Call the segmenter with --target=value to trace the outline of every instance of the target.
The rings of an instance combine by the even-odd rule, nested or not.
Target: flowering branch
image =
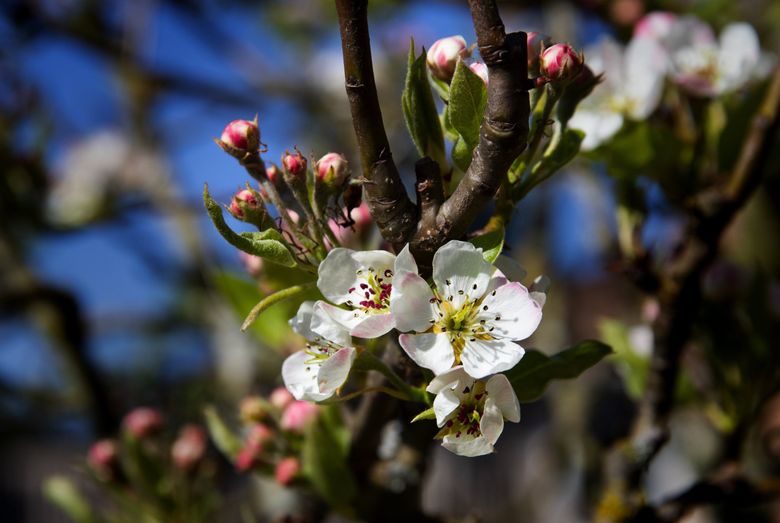
[[[530,111],[527,89],[527,55],[526,34],[522,32],[506,34],[495,2],[470,0],[469,4],[477,37],[480,54],[488,69],[490,81],[487,88],[488,98],[481,126],[479,143],[474,150],[471,163],[463,179],[451,195],[442,205],[433,223],[422,222],[412,247],[420,263],[425,264],[436,249],[449,239],[462,237],[484,206],[493,198],[513,161],[527,145],[528,129],[528,119]]]
[[[676,255],[662,273],[659,292],[660,314],[654,326],[655,344],[646,386],[633,432],[629,448],[620,450],[614,464],[621,477],[613,487],[628,489],[627,495],[638,490],[644,470],[669,438],[669,418],[672,408],[682,352],[689,339],[701,301],[701,275],[717,255],[721,236],[761,182],[764,174],[764,165],[780,125],[780,69],[776,69],[763,103],[753,120],[751,130],[743,145],[738,161],[726,185],[700,194],[692,211],[687,234]]]

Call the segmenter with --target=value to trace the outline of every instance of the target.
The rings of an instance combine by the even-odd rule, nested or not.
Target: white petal
[[[367,339],[380,337],[390,331],[395,327],[395,317],[389,312],[378,314],[371,314],[366,316],[350,330],[350,334],[355,337]]]
[[[454,353],[447,334],[437,334],[429,333],[427,334],[403,334],[399,336],[399,342],[402,347],[409,357],[419,365],[432,371],[436,374],[442,373],[450,369],[454,362]]]
[[[494,447],[483,435],[475,438],[464,435],[457,439],[454,435],[445,436],[441,446],[455,454],[466,457],[475,457],[489,454],[494,451]]]
[[[625,80],[623,90],[625,97],[632,102],[628,104],[628,116],[637,120],[643,120],[654,111],[660,102],[664,84],[665,74],[669,67],[670,58],[664,48],[654,40],[643,38],[632,40],[626,50],[625,65],[626,63]]]
[[[293,331],[310,341],[312,341],[318,336],[311,330],[311,325],[313,313],[314,301],[306,301],[301,304],[295,317],[289,320],[289,324]]]
[[[474,378],[478,379],[513,368],[522,358],[524,354],[524,349],[515,343],[505,339],[483,340],[476,339],[474,342],[468,339],[460,357],[465,371]]]
[[[310,329],[316,336],[307,339],[316,343],[317,337],[321,337],[334,343],[340,346],[347,346],[351,344],[349,330],[353,324],[359,322],[360,318],[355,318],[353,313],[332,305],[321,300],[315,303],[313,309],[310,322]]]
[[[581,130],[586,133],[581,146],[582,151],[593,150],[606,141],[619,131],[623,124],[623,118],[621,114],[605,110],[592,110],[591,109],[578,109],[569,121],[569,127]]]
[[[393,281],[393,285],[390,300],[390,307],[396,322],[396,328],[402,332],[414,331],[423,332],[431,327],[430,321],[434,319],[434,307],[430,301],[435,299],[433,293],[426,281],[416,273],[410,272],[396,272]]]
[[[418,267],[410,251],[409,244],[407,244],[397,256],[394,265],[394,272],[396,275],[402,272],[409,272],[418,273]]]
[[[716,39],[711,27],[707,24],[694,16],[685,16],[680,18],[673,26],[668,39],[665,43],[667,48],[672,51],[686,47],[703,46],[710,46],[716,44]]]
[[[282,367],[282,376],[285,386],[292,395],[298,400],[315,401],[321,401],[331,396],[331,394],[324,394],[320,393],[317,379],[319,368],[319,364],[307,364],[306,362],[310,360],[311,356],[303,351],[297,351],[284,360]]]
[[[444,389],[436,395],[433,404],[433,408],[436,416],[437,426],[442,427],[446,422],[448,417],[457,409],[460,404],[459,396],[452,390],[448,389]]]
[[[511,384],[504,374],[497,374],[489,379],[486,384],[486,390],[489,397],[501,411],[503,418],[516,423],[520,421],[520,408],[518,399]]]
[[[392,270],[396,256],[388,252],[379,250],[373,251],[362,251],[358,252],[343,248],[337,248],[330,251],[319,267],[317,286],[326,298],[334,303],[341,304],[350,299],[349,289],[355,287],[365,279],[358,276],[357,271],[367,271],[368,268],[373,268],[378,275],[388,269]]]
[[[752,78],[753,71],[759,61],[761,53],[758,37],[751,24],[743,23],[731,23],[724,28],[720,36],[718,63],[725,89],[731,90],[739,88]]]
[[[465,372],[462,365],[459,365],[439,374],[432,379],[426,389],[429,393],[437,394],[445,388],[455,389],[461,387],[461,385],[472,387],[475,380]]]
[[[331,395],[339,388],[343,385],[347,378],[356,355],[356,350],[350,347],[341,349],[337,351],[321,364],[317,378],[319,393]]]
[[[489,397],[485,402],[484,410],[481,416],[480,423],[480,431],[483,437],[492,444],[495,444],[502,432],[504,427],[504,418],[501,411],[492,398]]]
[[[530,297],[528,290],[518,282],[510,282],[489,294],[483,301],[479,313],[476,317],[477,321],[485,320],[485,325],[494,328],[490,332],[493,336],[515,340],[523,340],[530,336],[537,328],[542,318],[542,310],[540,304]]]
[[[433,260],[433,278],[438,290],[444,298],[453,303],[453,306],[457,309],[468,299],[480,298],[484,293],[494,269],[483,257],[482,250],[477,248],[471,243],[453,240],[441,247],[435,254]]]

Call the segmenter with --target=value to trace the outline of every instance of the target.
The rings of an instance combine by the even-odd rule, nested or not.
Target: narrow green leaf
[[[449,119],[452,126],[465,141],[471,152],[478,143],[480,127],[487,99],[487,91],[484,83],[480,77],[471,71],[462,60],[458,62],[450,87]]]
[[[612,352],[611,348],[603,343],[593,340],[587,340],[549,357],[536,350],[527,350],[524,356],[516,366],[505,374],[510,381],[520,401],[525,403],[537,400],[543,393],[550,381],[575,378],[583,372],[597,363]]]
[[[426,54],[424,50],[419,57],[415,57],[414,41],[411,40],[408,58],[408,67],[405,85],[402,95],[402,106],[406,123],[413,141],[421,156],[428,156],[439,163],[440,167],[444,169],[444,139],[440,122],[427,74],[426,59]]]
[[[549,147],[538,164],[534,166],[533,173],[534,177],[541,180],[546,179],[571,161],[578,153],[585,134],[579,130],[566,128],[558,137],[557,143],[551,143],[552,148]]]
[[[348,509],[356,494],[355,481],[347,463],[347,451],[339,434],[333,430],[331,420],[321,417],[307,427],[302,450],[302,466],[303,472],[319,495],[335,508],[343,510]]]
[[[488,263],[493,263],[501,253],[504,245],[505,232],[503,226],[499,229],[497,229],[471,239],[470,242],[477,247],[483,249],[483,256]]]
[[[46,479],[43,484],[43,493],[46,498],[62,510],[72,520],[77,523],[96,523],[98,520],[92,512],[90,505],[72,481],[66,477],[62,476],[53,476]]]
[[[225,223],[221,206],[212,199],[208,191],[208,186],[204,184],[203,198],[206,209],[215,227],[225,240],[235,247],[247,253],[258,256],[287,267],[293,267],[297,265],[292,254],[286,246],[280,233],[276,229],[271,229],[261,232],[237,234]]]
[[[204,408],[204,416],[209,433],[216,446],[223,454],[232,459],[242,449],[242,443],[240,438],[227,426],[219,415],[215,407],[210,405]]]
[[[468,169],[472,159],[472,148],[469,147],[463,138],[459,136],[454,143],[452,151],[452,159],[457,168],[464,172]]]
[[[411,421],[412,423],[423,420],[436,419],[435,412],[432,406],[416,415]]]
[[[314,287],[317,282],[309,282],[309,283],[293,286],[274,293],[266,297],[254,306],[241,326],[241,330],[244,331],[257,319],[257,317],[267,309],[275,304],[285,300],[299,295]]]

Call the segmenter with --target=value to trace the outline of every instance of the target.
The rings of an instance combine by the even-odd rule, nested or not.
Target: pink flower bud
[[[163,422],[162,414],[156,409],[145,407],[140,407],[134,409],[125,416],[122,423],[124,429],[136,439],[143,439],[152,435],[161,429]]]
[[[277,387],[272,391],[270,395],[269,400],[271,404],[280,410],[283,410],[294,401],[294,397],[291,394],[286,388],[282,387]]]
[[[287,485],[291,483],[293,479],[297,476],[300,470],[300,463],[298,459],[293,457],[288,457],[283,459],[276,465],[275,472],[275,478],[278,483],[282,485]]]
[[[205,453],[207,440],[205,431],[200,427],[196,425],[189,424],[184,426],[180,431],[178,437],[171,447],[171,455],[175,466],[181,470],[188,471],[195,467],[203,457]]]
[[[249,423],[262,421],[267,415],[267,413],[264,401],[260,397],[254,396],[248,396],[243,399],[240,404],[240,416],[243,421]]]
[[[349,176],[349,168],[346,158],[338,153],[332,152],[325,155],[316,162],[316,172],[318,180],[322,182],[330,188],[338,188],[342,186]]]
[[[574,78],[579,74],[583,64],[583,60],[581,55],[577,54],[572,47],[567,44],[556,44],[543,51],[540,60],[540,73],[552,82],[566,82]]]
[[[282,179],[282,174],[279,168],[275,164],[271,164],[266,170],[266,175],[268,179],[273,185],[278,187],[282,183],[283,177]]]
[[[263,446],[272,440],[274,436],[274,432],[266,425],[261,423],[257,423],[250,428],[246,439],[248,444]]]
[[[288,150],[282,158],[282,163],[283,167],[288,174],[295,178],[304,177],[307,169],[307,160],[297,149],[293,155]]]
[[[284,411],[280,423],[282,429],[290,432],[302,434],[311,422],[315,420],[319,413],[320,407],[316,404],[305,401],[293,401]]]
[[[458,35],[437,40],[430,48],[427,53],[427,64],[433,75],[440,80],[447,82],[451,80],[453,75],[459,58],[465,58],[471,55],[465,40],[462,36]]]
[[[229,212],[238,220],[253,224],[261,227],[266,216],[266,211],[259,194],[255,191],[248,189],[242,189],[235,194],[228,208]]]
[[[240,472],[245,472],[253,468],[257,464],[257,459],[262,451],[261,447],[250,445],[246,445],[237,453],[235,460],[235,467]]]
[[[468,66],[470,70],[482,79],[487,87],[489,79],[488,73],[488,69],[486,65],[482,62],[473,62]]]
[[[255,121],[242,120],[234,120],[227,125],[223,131],[221,138],[222,143],[232,148],[237,151],[255,151],[259,148],[260,134],[256,119]]]
[[[89,466],[101,480],[107,481],[116,478],[119,469],[118,448],[116,442],[110,439],[100,440],[93,444],[89,450],[88,455],[87,462]]]
[[[671,35],[674,25],[677,21],[678,17],[674,13],[662,11],[655,11],[647,14],[638,21],[634,28],[633,38],[649,38],[663,43]]]
[[[539,58],[545,45],[549,44],[550,40],[548,36],[532,31],[527,33],[527,58],[529,71],[533,73],[537,73],[539,68]]]

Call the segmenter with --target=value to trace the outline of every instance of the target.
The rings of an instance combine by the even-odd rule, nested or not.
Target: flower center
[[[390,297],[392,290],[392,282],[393,273],[391,269],[386,269],[380,272],[372,267],[356,271],[357,283],[348,289],[348,293],[350,297],[346,302],[347,305],[355,309],[361,309],[367,313],[376,313],[385,312],[389,309]]]
[[[477,437],[481,436],[480,422],[485,403],[487,396],[487,392],[485,388],[485,382],[477,381],[471,386],[466,386],[460,391],[456,391],[460,396],[460,405],[451,415],[437,436],[441,438],[447,435],[454,435],[455,439],[464,436],[470,436]]]
[[[433,321],[432,332],[437,333],[446,333],[453,348],[455,359],[455,365],[459,365],[461,361],[461,355],[467,341],[483,340],[488,341],[494,339],[492,332],[495,328],[487,318],[479,318],[489,311],[489,307],[483,304],[484,297],[471,300],[467,294],[461,306],[456,308],[454,304],[452,295],[442,297],[438,291],[434,291],[435,298],[431,301],[438,319]],[[501,320],[500,316],[495,316],[494,320]],[[495,291],[491,294],[495,296]]]

